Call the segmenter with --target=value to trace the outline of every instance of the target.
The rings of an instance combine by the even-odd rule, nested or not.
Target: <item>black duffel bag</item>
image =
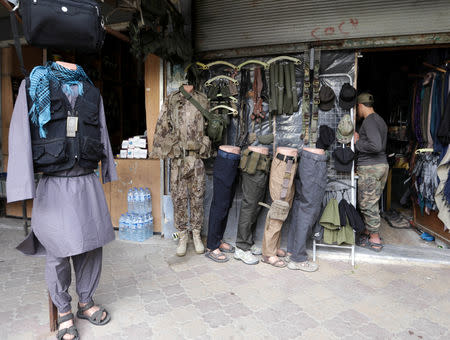
[[[94,0],[20,0],[18,9],[22,19],[24,37],[30,45],[46,48],[53,47],[53,48],[74,49],[85,52],[93,52],[98,50],[102,47],[105,36],[104,22],[101,13],[99,4]],[[15,40],[18,42],[18,36],[17,21],[13,12],[11,12],[11,22]]]

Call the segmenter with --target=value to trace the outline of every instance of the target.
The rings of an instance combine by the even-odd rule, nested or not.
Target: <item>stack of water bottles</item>
[[[126,214],[122,214],[119,220],[119,238],[125,240],[136,241],[141,243],[153,235],[153,228],[152,205],[150,190],[147,188],[137,188],[133,187],[128,192],[127,198],[128,202],[128,211]]]

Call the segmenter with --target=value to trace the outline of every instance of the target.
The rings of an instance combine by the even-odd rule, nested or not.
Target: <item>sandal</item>
[[[110,320],[111,318],[109,313],[103,307],[99,307],[99,309],[90,316],[84,314],[84,312],[88,310],[94,306],[94,302],[92,301],[88,303],[83,307],[81,307],[78,303],[78,307],[77,316],[79,319],[83,319],[87,320],[93,324],[96,325],[101,326],[107,324]],[[104,311],[106,314],[105,318],[102,321],[102,317]]]
[[[229,261],[229,259],[221,250],[218,255],[212,251],[208,250],[205,254],[206,257],[214,261],[219,263],[223,263]]]
[[[280,249],[277,250],[277,257],[279,257],[283,258],[287,256],[287,252],[280,248]]]
[[[79,336],[78,331],[75,325],[73,325],[68,328],[64,328],[58,331],[55,337],[59,340],[65,340],[64,337],[66,334],[71,335],[75,336],[74,337],[74,338],[70,340],[80,340]],[[74,319],[74,317],[73,313],[69,313],[69,314],[62,316],[58,315],[58,319],[57,324],[58,322],[58,328],[61,323]]]
[[[280,259],[276,259],[278,260],[274,262],[270,262],[269,258],[271,257],[267,256],[264,256],[264,254],[261,258],[261,262],[272,265],[273,266],[277,268],[283,268],[287,266],[286,262]]]
[[[220,251],[224,253],[234,253],[235,251],[235,247],[230,244],[224,242],[223,241],[219,247]],[[223,244],[224,246],[224,244],[228,245],[229,249],[222,247]]]
[[[384,246],[384,245],[379,243],[371,242],[369,236],[365,235],[361,235],[357,243],[358,246],[369,249],[376,252],[380,252]]]

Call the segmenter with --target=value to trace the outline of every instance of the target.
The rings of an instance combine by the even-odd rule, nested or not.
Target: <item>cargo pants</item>
[[[384,189],[388,175],[389,168],[388,164],[374,164],[376,165],[358,166],[358,174],[359,178],[358,183],[358,202],[361,214],[363,215],[367,230],[371,233],[378,233],[381,222],[379,210],[379,201]]]
[[[263,170],[256,169],[250,173],[248,171],[246,165],[241,167],[242,201],[239,217],[236,240],[236,246],[245,251],[250,250],[254,243],[253,237],[256,227],[258,217],[262,207],[258,203],[264,201],[266,192],[268,175],[267,169]],[[269,156],[260,154],[261,167],[264,167],[263,163],[271,161],[270,160]]]
[[[273,201],[280,200],[287,202],[291,206],[294,195],[294,187],[293,183],[297,167],[297,159],[287,161],[278,159],[276,155],[272,162],[271,166],[269,184],[270,195]],[[281,232],[283,221],[270,218],[268,213],[266,221],[262,245],[262,254],[265,256],[276,256],[277,250],[279,249],[281,240]]]
[[[287,251],[291,254],[291,260],[295,262],[303,262],[307,260],[306,243],[319,217],[322,207],[322,202],[324,197],[327,184],[327,155],[316,154],[302,149],[299,159],[298,171],[298,178],[295,178],[295,194],[291,212],[291,217],[288,236],[288,242]]]
[[[203,161],[195,156],[185,156],[187,157],[176,159],[172,159],[170,168],[171,170],[170,182],[172,199],[174,208],[174,219],[175,227],[180,231],[188,229],[188,224],[192,230],[201,230],[203,223],[204,213],[204,209],[203,205],[205,189],[205,171]],[[188,216],[188,200],[190,209],[190,216]]]

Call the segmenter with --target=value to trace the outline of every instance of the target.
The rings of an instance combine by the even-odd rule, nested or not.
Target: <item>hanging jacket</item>
[[[360,233],[364,232],[365,228],[365,224],[360,215],[353,205],[349,204],[346,199],[341,199],[338,205],[339,211],[340,223],[341,227],[345,227],[348,223],[352,227],[355,232]]]
[[[71,169],[77,164],[82,167],[89,170],[93,170],[97,168],[99,162],[104,154],[104,146],[101,142],[101,137],[99,121],[99,112],[100,94],[99,90],[88,82],[83,81],[84,92],[83,96],[79,96],[73,109],[66,96],[62,90],[62,86],[50,86],[51,113],[51,117],[44,127],[46,131],[46,138],[41,138],[39,132],[39,126],[32,123],[30,115],[30,131],[32,143],[32,149],[34,169],[35,172],[43,172],[48,174]],[[68,116],[73,116],[77,117],[77,130],[74,137],[67,137]],[[27,77],[27,95],[28,107],[31,107],[32,101],[28,93],[30,81]]]

